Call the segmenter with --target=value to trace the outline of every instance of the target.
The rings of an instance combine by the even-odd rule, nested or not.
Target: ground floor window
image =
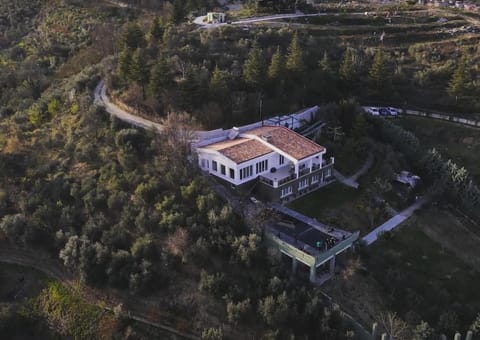
[[[319,176],[317,173],[315,176],[314,174],[311,178],[311,183],[313,184],[318,182],[319,180]]]
[[[331,175],[331,168],[328,168],[326,171],[326,177],[330,177]]]
[[[292,186],[288,186],[281,189],[281,198],[288,196],[288,195],[292,194]]]
[[[308,187],[309,183],[308,185],[308,178],[307,178],[300,180],[298,184],[298,189],[300,190],[306,187]]]

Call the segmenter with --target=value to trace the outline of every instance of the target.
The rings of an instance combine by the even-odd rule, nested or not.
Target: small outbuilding
[[[207,22],[211,24],[214,24],[225,23],[225,17],[226,19],[225,13],[219,12],[208,12],[207,15]]]

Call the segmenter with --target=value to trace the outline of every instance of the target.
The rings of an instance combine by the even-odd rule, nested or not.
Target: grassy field
[[[456,313],[458,320],[455,326],[460,330],[466,330],[475,316],[480,310],[480,291],[476,288],[480,287],[480,273],[475,271],[472,267],[466,264],[451,252],[431,239],[425,234],[424,229],[432,227],[431,215],[434,211],[430,212],[410,221],[407,225],[395,232],[390,237],[386,237],[370,248],[365,260],[368,270],[383,289],[390,308],[406,319],[413,314],[428,322],[433,326],[437,326],[441,315],[448,311]],[[444,215],[445,223],[456,224],[456,219],[448,215]]]
[[[362,195],[360,191],[343,185],[343,184],[336,182],[292,202],[289,206],[305,215],[315,218],[324,223],[332,224],[346,230],[353,231],[359,230],[363,233],[372,229],[366,224],[365,215],[362,211],[361,207],[362,201]]]
[[[460,166],[464,166],[472,175],[478,184],[480,181],[480,129],[476,129],[432,119],[415,117],[406,117],[396,121],[396,123],[413,132],[419,139],[422,145],[429,148],[435,148],[441,152],[446,158],[450,158]]]

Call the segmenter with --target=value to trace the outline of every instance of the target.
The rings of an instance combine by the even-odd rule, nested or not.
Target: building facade
[[[285,127],[279,126],[264,126],[240,133],[233,130],[227,139],[197,148],[198,160],[200,168],[236,187],[255,184],[255,191],[257,195],[266,200],[273,201],[286,201],[318,188],[331,181],[334,159],[324,160],[326,149],[310,140]]]

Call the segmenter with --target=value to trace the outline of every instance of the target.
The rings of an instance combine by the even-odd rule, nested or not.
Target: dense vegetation
[[[352,333],[347,333],[339,311],[327,308],[317,291],[293,284],[275,258],[267,256],[258,231],[246,227],[227,204],[217,197],[188,161],[186,141],[179,139],[178,130],[191,121],[187,115],[172,115],[165,122],[167,129],[160,135],[133,128],[107,116],[103,111],[92,105],[91,94],[102,72],[111,69],[109,57],[96,65],[78,69],[71,65],[77,56],[97,45],[95,35],[98,19],[109,17],[114,22],[124,20],[109,9],[101,11],[65,4],[54,8],[49,2],[38,17],[39,29],[26,35],[13,47],[5,50],[5,56],[18,46],[27,53],[4,67],[5,91],[2,95],[3,118],[0,124],[0,229],[12,244],[45,252],[58,259],[85,284],[106,289],[113,287],[138,295],[150,296],[161,309],[189,321],[186,327],[198,332],[205,327],[205,336],[221,333],[228,335],[245,328],[252,336],[264,334],[283,336],[292,334],[332,338],[351,338]],[[86,305],[75,303],[57,283],[49,286],[35,303],[39,315],[48,319],[61,334],[82,338],[96,335],[99,309],[92,310]],[[54,23],[66,30],[75,29],[70,37],[43,28]],[[29,79],[37,87],[25,89]],[[45,315],[43,311],[52,310],[54,304],[56,313]],[[2,313],[4,320],[14,316]],[[86,32],[78,27],[90,27]]]
[[[465,38],[463,48],[455,48],[454,43],[448,40],[437,42],[402,43],[400,34],[408,27],[403,23],[386,27],[388,34],[382,34],[380,42],[364,37],[378,29],[369,25],[373,22],[387,24],[386,18],[361,18],[365,22],[365,32],[354,26],[348,32],[334,31],[333,25],[348,18],[322,17],[325,22],[320,24],[297,25],[298,29],[284,28],[273,29],[259,25],[244,29],[234,25],[213,29],[193,30],[188,26],[171,26],[165,19],[159,18],[153,20],[147,29],[131,24],[124,28],[117,74],[112,79],[110,88],[116,88],[119,99],[151,117],[165,116],[169,112],[189,112],[207,128],[237,124],[258,120],[260,116],[295,110],[305,106],[334,101],[354,96],[365,102],[372,101],[400,105],[417,105],[471,113],[478,109],[478,82],[475,76],[478,68],[478,40]],[[443,26],[438,23],[439,18],[413,17],[420,23],[412,27],[413,33],[422,38],[422,30],[436,30],[441,33],[452,25],[468,24],[462,18],[448,17],[452,20]]]
[[[335,339],[351,339],[354,335],[346,326],[339,310],[327,306],[320,293],[288,277],[283,265],[263,248],[261,231],[245,224],[209,187],[205,179],[188,162],[188,146],[177,131],[198,121],[207,128],[256,121],[259,116],[294,110],[307,105],[330,102],[353,96],[399,100],[408,82],[401,71],[392,73],[393,66],[403,58],[415,58],[418,46],[405,57],[388,48],[375,48],[345,44],[327,44],[328,38],[304,30],[256,28],[245,30],[228,26],[214,30],[197,30],[183,23],[190,13],[216,7],[214,1],[134,1],[131,9],[76,1],[16,1],[14,6],[3,0],[0,27],[4,28],[0,56],[0,229],[12,244],[45,252],[58,259],[84,284],[107,290],[114,287],[135,297],[146,296],[163,312],[180,316],[187,323],[182,327],[194,330],[207,339],[244,336],[274,338],[301,337]],[[101,311],[82,304],[56,283],[51,283],[34,303],[36,314],[59,326],[56,331],[65,336],[92,337],[96,334]],[[359,155],[372,143],[365,138],[371,127],[352,100],[324,108],[330,124],[340,126],[346,134],[344,141],[327,146],[347,163]],[[137,129],[111,118],[102,110],[92,105],[92,91],[104,74],[112,74],[107,80],[112,97],[134,107],[141,113],[163,120],[167,129],[161,134]],[[478,62],[474,49],[465,49],[465,59],[455,71],[451,63],[442,68],[439,93],[450,93],[449,101],[474,105],[478,82],[464,78]],[[448,190],[450,200],[457,202],[468,182],[468,177],[461,178],[455,192]],[[452,184],[452,164],[440,167],[443,184]],[[386,123],[377,130],[398,132],[400,143],[403,134]],[[2,328],[16,316],[1,312]],[[73,308],[82,324],[78,329],[68,311]],[[143,6],[161,10],[152,15],[141,12]],[[392,150],[385,147],[382,153],[389,156]],[[403,163],[402,155],[390,159]],[[394,171],[386,166],[384,174]]]

